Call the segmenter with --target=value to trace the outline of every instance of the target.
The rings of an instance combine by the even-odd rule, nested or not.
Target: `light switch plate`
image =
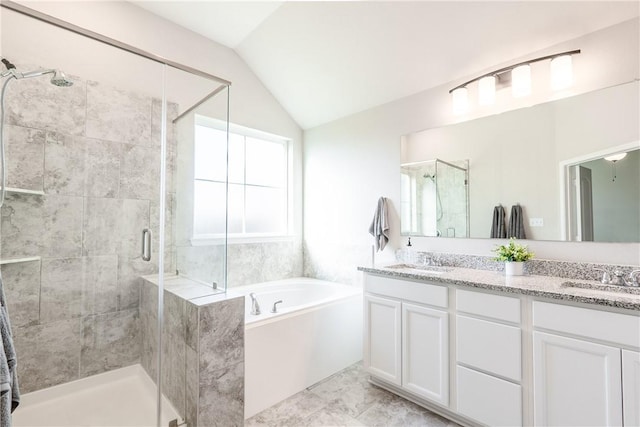
[[[543,227],[544,224],[543,219],[544,218],[530,218],[529,221],[529,225],[532,227]]]

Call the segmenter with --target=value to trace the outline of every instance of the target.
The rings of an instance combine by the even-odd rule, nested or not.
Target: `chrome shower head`
[[[51,79],[51,83],[56,86],[61,87],[69,87],[73,85],[73,81],[67,78],[67,77],[64,72],[55,69],[53,77]]]
[[[54,85],[60,87],[68,87],[73,85],[73,81],[67,78],[65,74],[62,71],[54,69],[47,70],[40,70],[22,73],[16,72],[12,73],[16,79],[20,79],[36,77],[42,76],[48,74],[54,74],[50,81]]]

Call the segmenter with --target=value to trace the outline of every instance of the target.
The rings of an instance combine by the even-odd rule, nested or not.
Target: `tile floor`
[[[368,376],[364,371],[362,364],[358,363],[323,381],[256,415],[245,422],[246,427],[266,426],[271,427],[316,427],[339,426],[382,426],[386,427],[401,426],[457,427],[458,425],[415,404],[373,385],[368,382]]]

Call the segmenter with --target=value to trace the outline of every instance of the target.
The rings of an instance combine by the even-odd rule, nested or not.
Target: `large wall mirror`
[[[494,208],[502,205],[508,218],[512,206],[519,205],[522,209],[527,239],[614,242],[640,242],[640,83],[636,81],[629,83],[501,114],[406,135],[401,138],[401,234],[408,235],[490,238]]]

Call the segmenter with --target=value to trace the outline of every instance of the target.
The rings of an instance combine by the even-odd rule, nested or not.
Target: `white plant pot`
[[[505,261],[505,275],[508,276],[520,276],[524,275],[524,262],[511,262],[507,261],[506,263]]]

